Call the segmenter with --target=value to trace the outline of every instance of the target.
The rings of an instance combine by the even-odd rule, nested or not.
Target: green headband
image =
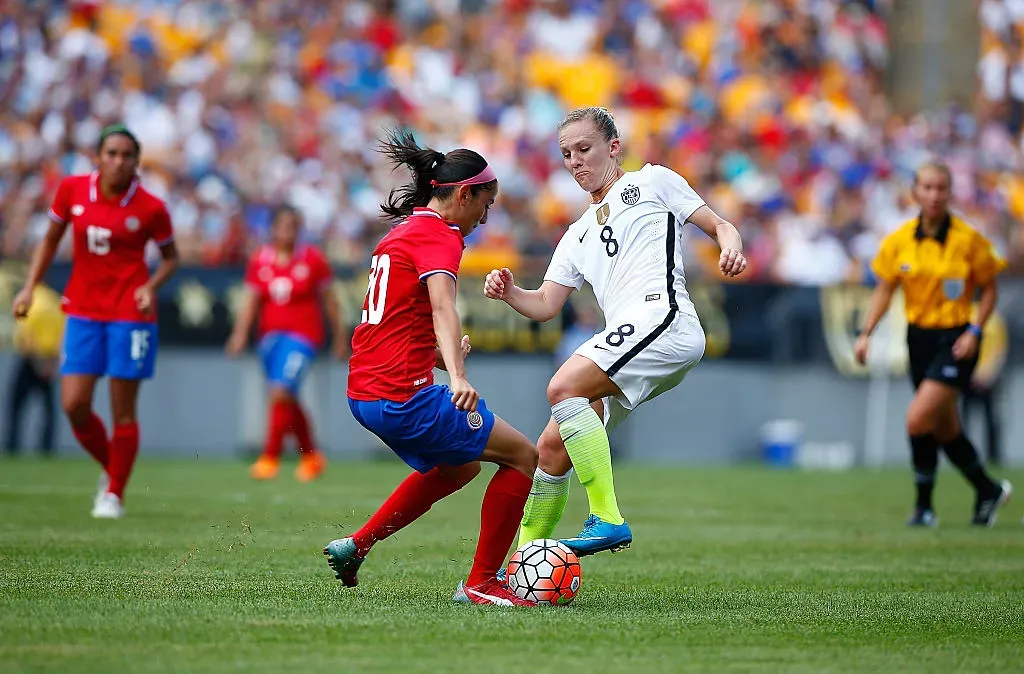
[[[100,133],[98,144],[97,148],[102,147],[104,142],[109,136],[116,135],[125,135],[134,145],[137,153],[141,153],[141,145],[136,137],[127,127],[122,124],[111,124],[104,128]]]

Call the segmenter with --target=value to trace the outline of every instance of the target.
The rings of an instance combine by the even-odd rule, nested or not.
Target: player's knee
[[[547,395],[549,403],[552,406],[569,398],[576,397],[582,397],[573,382],[567,377],[563,377],[556,374],[549,383],[547,389]]]
[[[437,470],[447,479],[457,485],[457,489],[461,489],[472,481],[481,472],[481,466],[479,461],[475,461],[470,463],[457,466],[438,466]]]
[[[539,458],[538,448],[531,443],[525,442],[517,454],[514,467],[532,479],[537,469]]]
[[[907,431],[910,436],[920,436],[933,434],[936,430],[935,415],[930,412],[932,411],[925,408],[912,406],[908,411],[906,420],[907,426]]]
[[[543,432],[538,442],[538,466],[547,473],[553,475],[564,475],[571,467],[571,463],[560,436],[556,433]]]
[[[62,407],[72,427],[80,427],[86,424],[91,416],[91,402],[87,397],[73,396],[66,396],[62,398]]]

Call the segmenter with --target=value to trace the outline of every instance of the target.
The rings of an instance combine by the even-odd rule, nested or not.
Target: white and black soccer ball
[[[510,590],[522,599],[535,601],[541,604],[558,605],[566,605],[572,602],[579,590],[581,583],[581,567],[577,556],[565,545],[553,539],[537,539],[522,546],[512,555],[507,570],[507,581]]]

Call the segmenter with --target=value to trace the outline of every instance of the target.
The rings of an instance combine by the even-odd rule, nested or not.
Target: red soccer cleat
[[[453,599],[458,603],[469,603],[481,605],[490,605],[508,607],[537,607],[537,602],[521,599],[514,594],[502,583],[497,578],[493,578],[471,587],[460,581]]]

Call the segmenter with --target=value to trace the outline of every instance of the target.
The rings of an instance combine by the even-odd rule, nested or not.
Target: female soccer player
[[[153,377],[157,349],[156,292],[173,274],[179,261],[169,216],[164,203],[141,187],[137,173],[141,145],[126,127],[116,124],[102,130],[97,150],[97,171],[89,175],[67,177],[59,186],[50,211],[51,226],[33,255],[25,286],[14,299],[14,317],[23,319],[31,309],[32,293],[51,263],[69,223],[72,227],[74,240],[71,276],[64,291],[63,304],[67,317],[61,375],[61,401],[77,440],[104,468],[92,513],[95,518],[118,518],[124,515],[124,492],[140,445],[136,406],[141,381]],[[109,376],[114,436],[109,440],[103,423],[91,408],[96,381],[104,375]],[[157,243],[163,260],[151,277],[145,261],[145,246],[151,239]]]
[[[510,269],[492,270],[485,280],[485,296],[503,300],[525,317],[544,322],[557,315],[572,291],[589,282],[606,317],[606,328],[577,349],[552,378],[546,390],[553,416],[538,442],[540,461],[520,531],[520,543],[539,538],[550,538],[564,510],[572,467],[587,491],[591,513],[578,536],[561,541],[580,556],[629,546],[633,533],[619,511],[615,495],[607,431],[623,420],[637,405],[675,387],[701,359],[705,345],[704,333],[685,287],[681,251],[680,226],[689,220],[721,246],[720,269],[724,276],[740,275],[747,266],[737,228],[714,213],[679,174],[655,164],[627,174],[620,166],[621,144],[615,122],[606,108],[592,107],[572,111],[559,126],[559,142],[565,165],[582,188],[591,194],[592,204],[561,238],[539,289],[529,291],[515,285]]]
[[[333,334],[333,352],[340,360],[348,354],[347,336],[342,329],[338,303],[331,287],[333,275],[327,260],[316,247],[297,243],[301,222],[299,212],[290,206],[282,206],[274,215],[271,232],[272,242],[258,249],[251,260],[245,277],[249,292],[227,345],[229,355],[238,355],[246,347],[252,327],[258,316],[260,337],[259,351],[270,387],[267,431],[264,452],[249,471],[254,479],[272,479],[278,474],[284,438],[290,432],[294,433],[301,459],[295,473],[297,479],[304,482],[313,480],[321,474],[326,466],[326,459],[317,449],[308,417],[298,398],[303,374],[325,341],[325,328],[321,301]]]
[[[347,586],[357,585],[357,571],[372,546],[425,514],[433,504],[463,487],[480,472],[480,460],[499,465],[483,497],[479,543],[467,582],[460,582],[455,597],[457,602],[506,606],[534,606],[514,595],[496,577],[514,540],[536,467],[537,451],[528,439],[490,411],[466,377],[464,358],[469,350],[468,337],[460,341],[461,323],[456,308],[456,284],[465,236],[485,221],[498,190],[497,178],[482,156],[466,148],[444,153],[418,147],[412,135],[392,132],[380,150],[396,164],[411,169],[413,182],[392,192],[382,210],[399,224],[378,243],[373,253],[361,323],[354,331],[348,388],[349,406],[359,423],[379,437],[414,470],[360,530],[350,537],[332,541],[323,551],[339,579]],[[432,383],[434,366],[448,370],[451,387]]]
[[[1005,265],[984,237],[949,211],[952,177],[947,165],[935,161],[919,168],[912,191],[921,208],[920,215],[890,234],[883,242],[871,267],[879,280],[871,298],[862,331],[855,345],[855,356],[860,363],[866,362],[870,336],[887,310],[897,286],[903,288],[911,375],[916,392],[907,412],[907,430],[910,440],[917,495],[910,526],[935,526],[937,522],[932,502],[939,447],[977,491],[972,524],[990,526],[995,522],[997,511],[1009,498],[1012,488],[1008,481],[996,482],[987,474],[972,443],[963,434],[957,407],[958,396],[969,385],[977,360],[980,334],[995,306],[997,297],[996,275]],[[973,296],[980,289],[976,323],[970,324]]]

